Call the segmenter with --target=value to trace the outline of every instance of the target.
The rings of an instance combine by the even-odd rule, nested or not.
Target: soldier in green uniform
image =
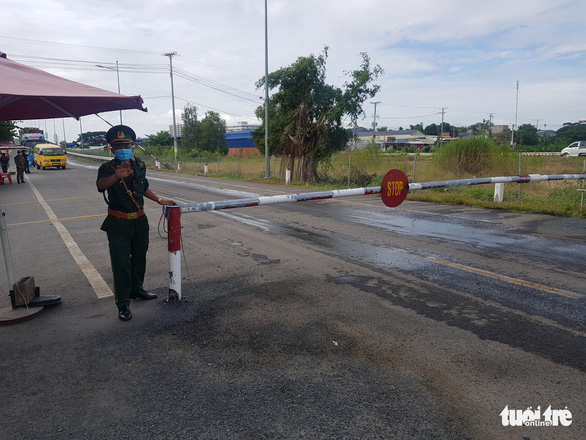
[[[23,151],[19,150],[18,149],[17,155],[14,160],[16,166],[17,172],[17,183],[24,183],[24,174],[26,166],[27,160],[23,154]]]
[[[144,212],[144,196],[162,205],[174,205],[173,200],[160,198],[151,191],[146,175],[146,167],[139,157],[132,159],[136,134],[130,127],[119,125],[111,128],[106,135],[106,139],[116,158],[102,165],[98,170],[97,183],[98,192],[107,192],[108,214],[101,227],[107,234],[113,275],[115,300],[119,311],[119,318],[124,321],[131,320],[130,299],[148,300],[157,298],[156,294],[147,293],[144,289],[143,284],[146,267],[146,255],[149,243],[149,224]]]

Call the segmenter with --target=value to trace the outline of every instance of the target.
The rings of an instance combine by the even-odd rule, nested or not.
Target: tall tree
[[[320,181],[317,169],[320,162],[330,159],[332,153],[344,149],[350,137],[348,131],[342,127],[342,117],[348,116],[353,126],[364,113],[362,106],[365,100],[376,95],[381,86],[371,84],[384,73],[380,66],[371,66],[367,53],[361,53],[362,63],[359,69],[351,72],[344,72],[350,78],[341,89],[325,83],[328,46],[319,56],[299,57],[294,63],[269,74],[268,85],[271,90],[278,89],[269,100],[269,142],[271,154],[280,154],[287,158],[289,167],[293,169],[296,159],[304,158],[304,180]],[[265,133],[264,106],[257,108],[256,115],[263,120],[263,125],[251,134],[259,151],[264,152],[264,137]],[[262,77],[256,84],[259,89],[264,86],[266,78]]]
[[[153,135],[146,135],[149,139],[149,144],[155,146],[166,146],[168,147],[173,145],[173,139],[169,131],[160,131]]]
[[[534,125],[530,124],[523,124],[519,126],[519,127],[515,135],[517,145],[523,145],[534,146],[539,144],[539,137],[537,133],[538,131]]]
[[[566,121],[560,129],[556,131],[556,140],[562,143],[568,144],[572,142],[582,140],[586,140],[586,123],[582,122],[571,123]]]
[[[14,137],[16,136],[16,125],[11,121],[0,121],[0,141],[7,141],[12,142]]]
[[[206,151],[219,152],[226,155],[228,151],[225,137],[226,129],[226,124],[219,114],[213,111],[208,111],[205,116],[199,124],[199,131],[197,141],[197,147],[202,150]]]
[[[95,132],[87,132],[83,133],[83,141],[86,146],[91,146],[106,145],[106,131],[97,131]],[[78,136],[77,142],[81,144],[81,136]]]
[[[424,132],[425,135],[436,136],[434,135],[439,135],[440,128],[434,123],[431,124],[425,127]]]
[[[183,121],[182,138],[182,148],[189,149],[193,149],[197,147],[197,140],[199,136],[200,127],[200,123],[197,117],[197,107],[190,104],[187,104],[184,108],[182,117]]]
[[[488,120],[483,119],[483,121],[481,122],[476,123],[468,127],[472,132],[475,135],[487,134],[491,132],[491,128],[494,124]]]

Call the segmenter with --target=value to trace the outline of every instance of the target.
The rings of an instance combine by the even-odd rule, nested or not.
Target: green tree
[[[149,145],[158,146],[173,146],[173,139],[169,131],[160,131],[153,135],[146,135],[149,139]]]
[[[228,150],[225,137],[226,129],[226,124],[219,114],[213,111],[208,111],[205,116],[199,124],[199,131],[197,141],[197,148],[206,151],[219,152],[223,154],[227,154]]]
[[[188,104],[184,107],[184,111],[182,117],[183,121],[182,138],[181,144],[183,148],[189,150],[197,148],[197,140],[199,136],[200,128],[200,123],[197,117],[197,107],[190,104]]]
[[[17,135],[15,131],[17,127],[12,121],[0,121],[0,141],[6,141],[13,142],[13,138]]]
[[[537,128],[531,124],[521,124],[515,134],[515,140],[518,145],[526,145],[535,146],[539,144],[539,137]]]
[[[269,138],[270,154],[279,154],[287,158],[289,167],[293,170],[296,159],[304,158],[303,176],[305,180],[320,181],[317,169],[320,162],[329,160],[331,154],[344,148],[350,137],[347,130],[342,127],[342,117],[348,116],[352,125],[364,114],[362,107],[364,101],[376,95],[381,86],[371,84],[384,73],[380,66],[371,66],[367,53],[361,53],[362,61],[360,69],[344,73],[350,78],[341,89],[325,83],[328,46],[319,56],[300,57],[291,65],[271,73],[268,77],[268,85],[271,90],[278,89],[269,100]],[[263,125],[252,133],[253,140],[260,151],[264,153],[265,120],[265,108],[261,105],[256,112],[257,117],[263,120]],[[263,87],[267,78],[262,77],[255,85],[259,88]]]
[[[83,133],[83,141],[84,145],[88,146],[92,146],[105,145],[106,143],[106,131],[99,131],[95,132],[89,132]],[[81,136],[78,136],[77,142],[81,144]]]
[[[423,131],[425,135],[436,136],[434,135],[439,135],[439,127],[437,126],[438,125],[434,123],[425,127],[424,131]]]
[[[562,144],[569,144],[576,141],[582,140],[586,140],[586,124],[582,122],[570,123],[572,122],[566,122],[556,133],[556,141]]]
[[[484,118],[482,122],[475,123],[467,128],[471,131],[473,135],[486,135],[490,133],[490,129],[494,124],[489,121],[491,120],[485,120]]]
[[[414,125],[410,125],[410,129],[413,130],[418,130],[423,133],[424,133],[424,129],[422,121],[421,123]]]

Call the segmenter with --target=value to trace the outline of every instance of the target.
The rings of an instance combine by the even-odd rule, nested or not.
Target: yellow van
[[[37,144],[34,149],[34,161],[33,166],[44,169],[50,167],[56,167],[57,169],[66,168],[67,162],[64,150],[60,146],[53,144]]]

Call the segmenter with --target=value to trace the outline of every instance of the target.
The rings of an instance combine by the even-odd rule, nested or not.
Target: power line
[[[175,67],[174,70],[175,75],[192,82],[200,84],[212,90],[225,95],[248,105],[257,107],[259,103],[256,94],[244,91],[222,83]],[[97,70],[96,65],[101,65],[108,66],[115,70],[115,63],[109,62],[65,59],[42,57],[34,57],[17,55],[10,58],[20,61],[25,61],[29,65],[33,65],[37,67],[82,70]],[[119,72],[142,73],[162,73],[167,74],[169,70],[168,66],[161,64],[139,64],[119,63],[118,68]]]
[[[81,45],[69,43],[65,43],[46,41],[35,40],[13,37],[0,36],[0,40],[10,40],[23,43],[51,46],[60,47],[80,48],[85,49],[91,49],[101,51],[110,51],[128,53],[130,53],[160,55],[160,52],[147,51],[143,50],[128,49],[114,48],[109,48],[96,46],[86,45]]]
[[[417,118],[428,117],[436,115],[442,113],[440,112],[434,112],[434,113],[423,115],[412,116],[402,117],[386,117],[378,116],[379,119],[392,119],[390,120],[399,119],[413,119]]]

